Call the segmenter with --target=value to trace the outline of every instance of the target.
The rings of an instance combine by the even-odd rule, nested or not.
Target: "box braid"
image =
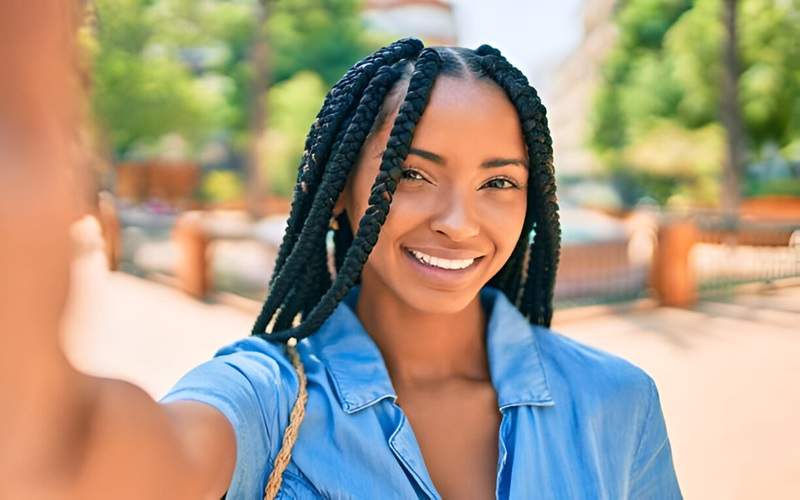
[[[326,95],[321,109],[315,119],[306,138],[304,151],[299,169],[286,230],[276,261],[275,270],[280,269],[293,248],[318,187],[321,170],[320,165],[325,165],[331,150],[333,135],[345,131],[341,126],[343,120],[352,113],[355,100],[363,91],[368,82],[373,78],[378,68],[418,54],[423,44],[417,39],[407,38],[398,41],[373,53],[348,70]],[[272,277],[270,286],[279,275],[276,271]]]
[[[558,263],[561,237],[553,162],[552,142],[546,117],[546,110],[534,88],[529,85],[526,77],[503,57],[498,50],[483,44],[476,52],[482,57],[481,62],[488,73],[506,93],[516,108],[519,115],[525,141],[528,151],[530,169],[529,176],[531,180],[528,184],[528,208],[523,228],[523,234],[509,261],[515,269],[521,269],[523,262],[528,260],[525,270],[511,287],[511,293],[509,297],[532,323],[549,327],[551,323],[553,294]],[[507,285],[511,277],[504,275],[502,284]],[[530,230],[534,231],[533,242],[529,243]],[[519,286],[524,287],[519,297]]]
[[[333,148],[334,153],[330,168],[327,164],[323,175],[330,175],[334,189],[330,189],[322,196],[329,196],[323,203],[328,204],[333,194],[338,195],[362,145],[366,124],[374,118],[370,109],[380,105],[385,95],[386,83],[397,78],[397,73],[384,66],[378,71],[378,75],[368,83],[372,86],[363,94],[362,105],[357,111],[341,121],[343,129],[338,132]],[[299,257],[307,254],[312,235],[308,235],[302,251],[289,253],[295,257],[287,257],[288,263],[278,261],[271,285],[270,298],[279,297],[286,293],[289,285],[296,284],[293,277],[302,261]],[[413,40],[406,42],[398,42],[396,49],[390,56],[383,59],[383,63],[390,63],[405,56],[412,49],[418,49],[422,47],[418,41]],[[363,89],[363,83],[375,73],[375,65],[374,61],[358,65],[363,71],[364,78],[344,91],[360,93]],[[301,218],[302,213],[290,218],[290,227],[294,218],[302,225],[313,224],[314,217],[307,213]],[[279,304],[268,300],[264,309],[265,316],[272,316]],[[301,181],[301,192],[315,192],[318,187],[314,184],[305,184]],[[287,245],[282,245],[282,249],[291,247],[295,244],[291,239]],[[313,153],[309,156],[312,161],[320,162]],[[376,98],[374,94],[378,89],[382,94]],[[330,137],[322,137],[320,141],[330,141]],[[324,181],[319,181],[319,185],[330,186]],[[316,205],[317,213],[324,208]],[[310,212],[314,212],[315,208],[309,208]],[[351,129],[350,123],[356,120]],[[318,228],[312,226],[312,232]],[[345,176],[341,175],[343,167]],[[349,112],[345,109],[341,114]],[[319,197],[315,193],[314,200]],[[304,234],[302,229],[299,234]]]
[[[276,269],[268,298],[254,329],[254,334],[264,334],[269,319],[278,312],[281,324],[293,321],[298,312],[308,312],[301,324],[268,336],[272,340],[286,340],[291,337],[302,338],[312,333],[330,314],[354,283],[377,239],[378,232],[386,217],[390,200],[402,171],[399,163],[404,159],[411,142],[411,134],[423,110],[434,79],[438,56],[435,51],[429,49],[419,52],[404,103],[399,112],[390,142],[392,151],[384,156],[381,172],[373,188],[369,207],[344,258],[336,279],[322,297],[311,297],[313,287],[293,291],[296,296],[303,295],[306,300],[293,301],[295,306],[307,304],[299,310],[293,310],[287,302],[293,284],[298,286],[298,271],[305,265],[309,274],[327,272],[324,259],[325,253],[314,255],[313,250],[324,250],[325,235],[332,210],[389,90],[402,74],[402,67],[409,62],[403,60],[404,53],[397,57],[398,61],[390,66],[381,66],[369,82],[336,150],[322,172],[317,191],[293,248],[280,269]],[[400,158],[394,152],[400,153],[403,147],[406,151]]]
[[[544,106],[526,78],[495,49],[485,45],[475,51],[459,48],[425,48],[416,39],[403,39],[378,51],[350,69],[329,93],[309,133],[287,227],[270,284],[270,292],[252,332],[274,342],[284,342],[291,338],[300,339],[312,334],[327,318],[354,284],[359,283],[362,269],[385,221],[417,123],[423,111],[437,75],[490,79],[505,91],[518,112],[529,159],[528,208],[520,237],[508,261],[489,283],[503,292],[532,323],[549,327],[552,316],[552,296],[559,256],[560,234],[552,157],[552,147]],[[369,205],[355,232],[344,213],[337,215],[339,229],[333,232],[335,279],[327,267],[326,237],[333,208],[364,144],[387,116],[386,107],[391,89],[404,79],[411,79],[394,123],[378,174],[371,191]]]
[[[280,297],[280,293],[287,294],[282,301],[266,302],[263,312],[268,315],[278,313],[274,327],[280,328],[292,323],[296,314],[302,310],[302,305],[316,288],[317,279],[322,279],[321,270],[327,275],[327,262],[316,257],[325,254],[326,221],[330,219],[333,207],[338,196],[344,187],[349,171],[355,163],[372,121],[386,93],[399,76],[399,71],[393,66],[383,66],[376,74],[367,87],[353,117],[344,121],[346,128],[332,148],[334,152],[322,175],[316,196],[296,242],[296,248],[288,257],[280,270],[276,272],[271,288],[270,299]],[[304,265],[306,270],[297,283],[298,272]],[[290,300],[293,295],[296,300]]]

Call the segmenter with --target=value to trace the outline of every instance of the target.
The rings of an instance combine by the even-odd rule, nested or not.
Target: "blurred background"
[[[800,63],[800,0],[596,0],[532,1],[356,0],[83,0],[84,12],[77,35],[87,120],[76,125],[90,158],[89,214],[72,226],[76,252],[70,309],[65,322],[65,345],[73,363],[90,372],[132,380],[159,398],[186,370],[210,357],[219,346],[248,334],[263,299],[285,225],[305,136],[330,86],[358,59],[396,38],[415,35],[430,45],[496,46],[525,73],[543,97],[552,131],[564,243],[557,283],[554,330],[626,357],[654,376],[660,391],[678,474],[686,498],[713,499],[800,498],[800,362]]]

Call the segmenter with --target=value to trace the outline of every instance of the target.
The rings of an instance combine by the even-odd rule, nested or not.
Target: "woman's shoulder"
[[[212,358],[194,367],[181,377],[159,402],[166,403],[182,400],[192,400],[206,403],[220,410],[231,422],[236,432],[240,456],[259,463],[262,455],[266,457],[272,456],[276,443],[280,442],[280,423],[286,421],[297,391],[297,379],[290,361],[283,351],[283,347],[254,336],[240,339],[219,349]]]
[[[537,339],[555,406],[564,410],[550,413],[555,419],[587,442],[592,450],[602,450],[602,456],[596,456],[598,463],[613,464],[624,464],[625,478],[629,498],[682,498],[675,474],[670,443],[658,390],[652,377],[640,367],[619,356],[575,340],[548,328],[532,326]]]
[[[616,400],[622,403],[629,408],[633,405],[648,406],[653,395],[657,393],[653,379],[645,370],[627,359],[599,348],[578,341],[550,328],[532,324],[533,333],[536,337],[551,389],[559,391],[569,391],[571,398],[583,398],[593,401],[602,402],[606,405]]]
[[[207,362],[210,369],[215,364],[224,366],[237,372],[250,383],[257,392],[264,394],[276,389],[279,394],[292,394],[296,391],[298,381],[296,373],[287,354],[283,344],[274,343],[257,336],[248,336],[235,341],[218,349],[213,358]]]
[[[243,408],[257,409],[270,413],[286,411],[297,388],[297,379],[290,361],[283,351],[283,347],[258,337],[252,336],[240,339],[219,349],[212,358],[198,365],[183,375],[160,401],[165,402],[182,399],[192,399],[204,401],[225,409],[227,413],[240,413]]]
[[[280,375],[281,368],[292,366],[286,354],[283,345],[270,342],[258,336],[248,336],[235,341],[218,349],[213,358],[219,361],[237,366],[244,370],[268,371],[275,375]]]

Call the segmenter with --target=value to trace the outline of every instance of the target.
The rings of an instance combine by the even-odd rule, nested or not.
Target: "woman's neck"
[[[381,351],[392,381],[397,385],[412,385],[433,383],[456,377],[474,380],[489,380],[485,340],[486,320],[479,294],[462,310],[456,313],[444,314],[429,313],[412,308],[384,287],[379,287],[368,281],[362,282],[356,313],[361,322]]]

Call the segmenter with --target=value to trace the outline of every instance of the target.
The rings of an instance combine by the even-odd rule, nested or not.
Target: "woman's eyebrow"
[[[441,165],[445,165],[446,163],[445,159],[439,155],[435,153],[415,148],[410,148],[408,154],[413,154],[425,159]]]
[[[528,164],[526,161],[519,159],[493,158],[482,163],[481,167],[485,168],[500,167],[508,165],[516,165],[520,166],[524,168],[528,168]]]
[[[481,163],[481,168],[491,168],[500,167],[508,165],[517,165],[528,169],[528,164],[525,160],[510,158],[492,158]],[[445,165],[446,163],[445,159],[436,153],[416,148],[410,148],[408,154],[412,154],[441,165]]]

